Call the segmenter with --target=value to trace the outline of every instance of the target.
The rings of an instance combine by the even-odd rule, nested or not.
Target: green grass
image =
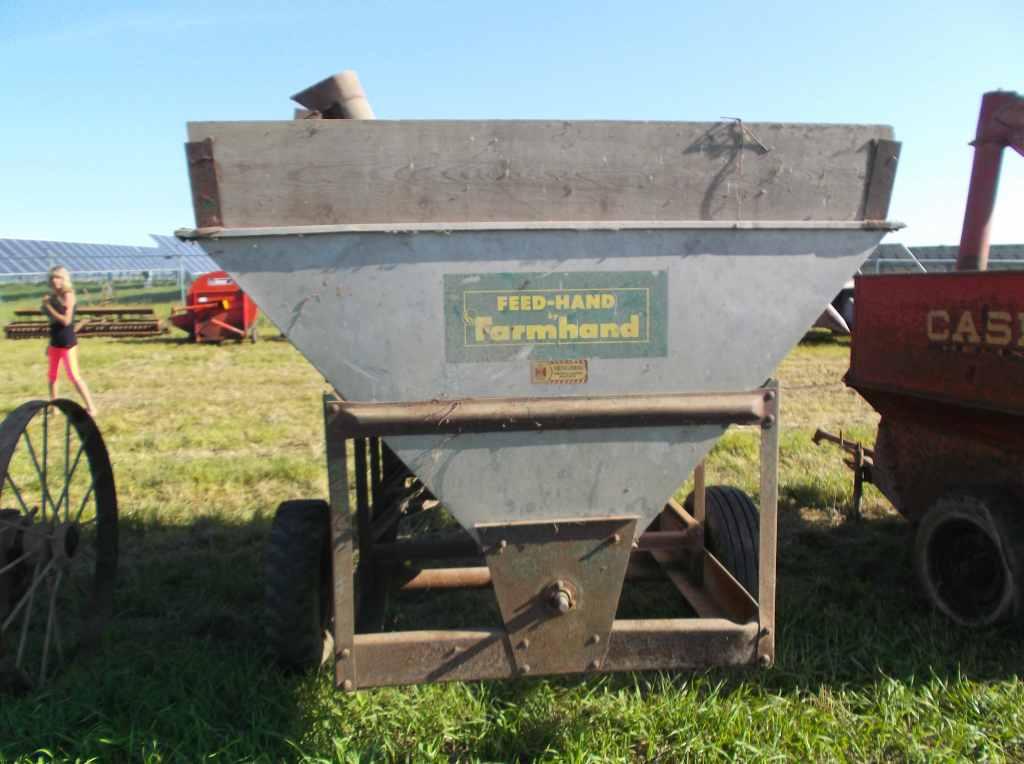
[[[908,551],[909,529],[875,490],[868,490],[861,523],[846,520],[852,482],[835,449],[814,447],[809,438],[818,425],[870,441],[877,420],[871,409],[839,382],[848,360],[848,345],[818,336],[794,350],[778,370],[783,389],[777,666],[769,671],[717,671],[449,684],[338,693],[327,675],[286,677],[271,666],[262,646],[262,547],[274,508],[283,499],[326,495],[320,399],[325,383],[289,344],[279,341],[217,347],[186,344],[172,336],[141,340],[86,339],[81,344],[82,367],[101,409],[100,424],[114,463],[121,508],[121,565],[115,615],[102,648],[67,667],[58,681],[33,695],[0,697],[0,758],[7,760],[188,761],[211,760],[619,761],[792,760],[853,761],[1016,760],[1024,759],[1024,666],[1018,635],[1004,629],[968,633],[929,612],[912,582]],[[28,398],[45,396],[44,341],[0,341],[0,417]],[[756,493],[757,432],[736,428],[720,440],[709,459],[709,482],[734,483]],[[477,593],[448,600],[440,615],[473,621],[483,602]],[[37,305],[39,292],[23,290],[0,304],[0,321],[17,305]],[[435,608],[410,595],[411,619]],[[163,315],[176,293],[151,301]],[[147,296],[125,292],[119,302]]]

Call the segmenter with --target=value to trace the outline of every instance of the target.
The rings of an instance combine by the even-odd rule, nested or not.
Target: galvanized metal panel
[[[878,230],[726,230],[690,229],[680,228],[567,228],[563,230],[477,230],[330,233],[311,236],[231,237],[203,242],[206,249],[232,275],[338,391],[349,400],[380,401],[679,392],[716,392],[750,389],[761,384],[884,234]],[[482,522],[632,515],[643,529],[722,431],[720,427],[670,428],[389,437],[388,444],[438,494],[466,528]],[[574,356],[588,361],[587,379],[572,385],[535,384],[530,364],[543,349],[526,343],[506,360],[448,362],[445,275],[459,274],[462,279],[522,272],[527,283],[538,274],[594,274],[665,273],[667,292],[664,321],[665,355],[593,358],[587,345],[573,346]]]
[[[712,392],[748,389],[761,384],[882,236],[882,231],[639,230],[474,231],[329,234],[305,237],[228,238],[203,242],[209,254],[232,274],[274,322],[347,400],[403,401],[472,397],[507,397],[676,392]],[[445,274],[588,273],[596,271],[668,273],[667,355],[638,358],[590,358],[586,384],[540,385],[531,382],[530,363],[540,350],[524,345],[513,360],[450,364],[446,358],[444,278]],[[590,349],[580,346],[578,357],[587,357]]]
[[[676,428],[622,429],[522,433],[466,434],[455,436],[406,436],[386,438],[387,442],[472,534],[474,525],[493,522],[629,516],[638,518],[637,533],[647,527],[696,464],[700,463],[725,428],[718,426]]]

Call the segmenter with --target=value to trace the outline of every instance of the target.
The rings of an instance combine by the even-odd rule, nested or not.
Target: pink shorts
[[[60,363],[63,363],[65,371],[69,379],[73,382],[77,381],[72,371],[69,357],[69,353],[72,348],[67,348],[48,346],[48,353],[49,364],[48,373],[48,380],[53,383],[57,381]]]

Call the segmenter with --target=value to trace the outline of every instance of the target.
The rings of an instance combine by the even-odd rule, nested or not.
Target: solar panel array
[[[881,244],[860,269],[862,273],[907,272],[948,272],[954,270],[959,248],[954,245],[907,247],[901,244]],[[991,245],[989,255],[989,269],[994,270],[1024,270],[1024,245],[1016,244],[1008,245]]]
[[[172,236],[150,234],[157,246],[149,247],[15,239],[0,239],[0,281],[40,278],[53,266],[61,265],[69,269],[73,275],[101,277],[164,271],[177,271],[182,266],[189,278],[220,269],[195,242],[183,242]],[[860,270],[864,273],[922,270],[935,271],[953,271],[957,252],[957,246],[916,246],[909,250],[901,244],[884,244],[879,246]],[[990,268],[1024,269],[1024,245],[992,245],[990,253]]]
[[[190,242],[181,242],[170,236],[151,235],[157,246],[147,247],[14,239],[0,239],[0,280],[7,281],[39,277],[54,266],[60,265],[69,269],[73,275],[100,277],[163,271],[178,271],[181,266],[190,277],[220,269],[197,244]]]

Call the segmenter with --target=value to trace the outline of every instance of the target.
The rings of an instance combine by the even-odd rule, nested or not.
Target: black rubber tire
[[[287,670],[303,672],[320,667],[329,655],[331,610],[330,524],[328,504],[321,500],[293,500],[281,503],[275,515],[265,553],[265,601],[266,633],[269,647],[278,663]]]
[[[843,289],[833,302],[833,306],[846,323],[851,332],[854,330],[855,312],[855,303],[853,290]]]
[[[958,624],[970,627],[984,627],[1011,621],[1021,622],[1024,609],[1024,526],[1008,500],[997,494],[981,492],[964,492],[944,496],[936,501],[920,521],[914,538],[913,565],[918,581],[931,605]]]
[[[759,513],[751,498],[742,490],[729,486],[708,486],[705,490],[705,546],[723,565],[755,600],[758,595],[759,543]],[[693,509],[693,493],[686,498],[685,507],[692,515]]]

